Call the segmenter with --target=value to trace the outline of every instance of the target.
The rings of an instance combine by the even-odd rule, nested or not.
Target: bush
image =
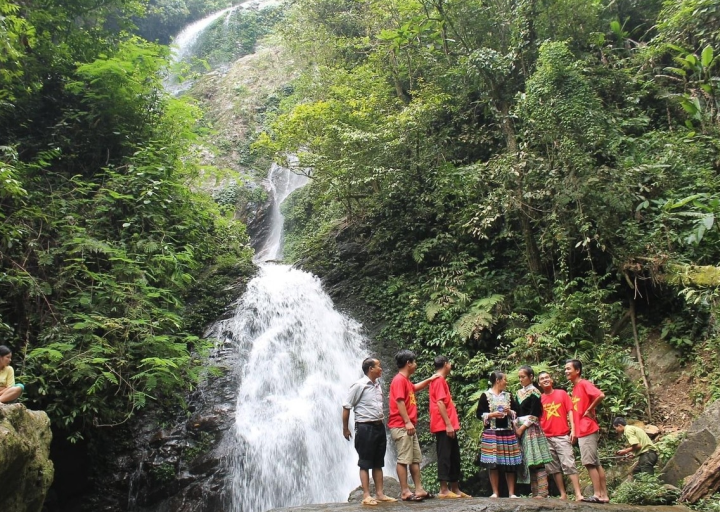
[[[635,476],[635,480],[629,480],[622,483],[615,491],[612,496],[612,502],[634,505],[666,505],[675,503],[679,496],[679,491],[675,488],[667,487],[656,475],[640,474]]]

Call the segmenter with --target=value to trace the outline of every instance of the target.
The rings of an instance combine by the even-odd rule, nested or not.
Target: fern
[[[496,323],[496,319],[491,312],[493,308],[504,299],[504,295],[494,294],[490,296],[476,301],[471,306],[469,311],[461,316],[454,324],[454,328],[461,338],[466,339],[483,330],[491,327]]]

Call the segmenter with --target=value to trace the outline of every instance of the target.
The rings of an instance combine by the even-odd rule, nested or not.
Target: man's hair
[[[437,370],[442,369],[449,360],[446,356],[440,355],[435,357],[434,362],[434,368]]]
[[[490,374],[489,381],[491,386],[493,386],[498,380],[502,380],[505,374],[499,370],[495,370]]]
[[[8,347],[4,345],[0,345],[0,357],[4,357],[13,352],[8,348]]]
[[[398,369],[404,368],[407,364],[416,360],[416,354],[410,350],[404,349],[398,352],[395,357],[396,364]]]
[[[581,375],[582,375],[582,362],[576,359],[571,359],[566,361],[566,364],[572,364],[573,368]]]
[[[538,380],[542,375],[546,374],[550,376],[552,379],[552,375],[547,371],[540,371],[538,374]]]
[[[616,417],[613,421],[613,425],[614,427],[622,425],[622,426],[626,426],[627,424],[627,422],[625,418],[621,417]]]
[[[362,368],[364,375],[368,375],[369,370],[375,367],[378,361],[377,359],[370,357],[369,357],[362,361]]]
[[[532,367],[528,365],[524,365],[519,368],[519,371],[523,371],[525,372],[527,376],[529,376],[531,380],[533,380],[535,375]]]

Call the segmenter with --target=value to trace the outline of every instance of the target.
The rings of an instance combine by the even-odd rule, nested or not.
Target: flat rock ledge
[[[337,503],[308,505],[278,509],[272,512],[284,511],[303,512],[325,511],[342,512],[404,512],[408,511],[477,512],[539,512],[550,511],[591,512],[602,511],[613,512],[690,512],[685,506],[634,506],[623,504],[595,504],[580,502],[568,502],[552,498],[546,499],[523,498],[517,499],[502,498],[498,499],[484,498],[460,499],[441,499],[435,498],[418,502],[403,502],[379,504],[375,506],[366,506],[356,503]]]

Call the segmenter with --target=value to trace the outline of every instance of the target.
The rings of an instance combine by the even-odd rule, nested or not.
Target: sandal
[[[373,506],[377,506],[378,504],[377,500],[375,498],[369,497],[367,497],[362,500],[362,505]]]
[[[422,497],[416,496],[415,494],[411,493],[410,495],[400,498],[403,500],[401,501],[419,502],[424,500],[424,498]]]
[[[442,499],[457,499],[461,497],[461,496],[451,491],[450,491],[446,494],[439,494],[438,493],[437,498]]]
[[[398,500],[394,498],[387,496],[382,497],[384,498],[376,498],[376,501],[381,502],[397,502]]]
[[[463,498],[472,498],[472,496],[461,491],[460,492],[460,497]]]
[[[424,499],[430,499],[435,498],[435,495],[431,493],[426,491],[424,495],[417,495],[419,498]]]
[[[583,497],[581,501],[583,502],[600,504],[598,503],[606,503],[604,502],[595,496],[588,496],[590,497]]]

